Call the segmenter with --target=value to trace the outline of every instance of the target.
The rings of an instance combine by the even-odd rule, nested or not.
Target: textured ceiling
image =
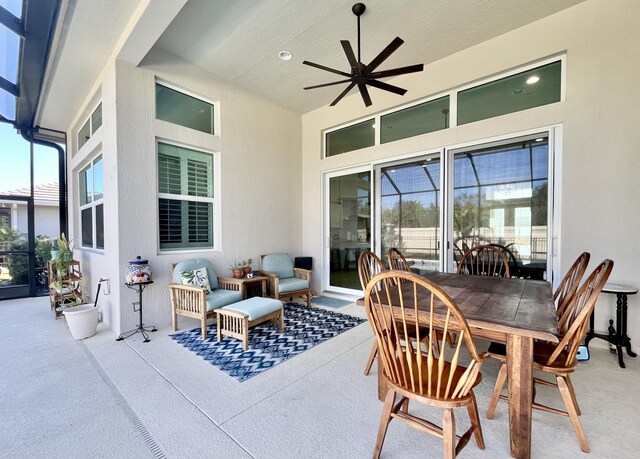
[[[307,91],[303,87],[343,79],[337,75],[303,65],[302,61],[307,60],[348,72],[349,66],[339,41],[346,38],[356,50],[356,18],[351,11],[354,0],[297,1],[293,0],[190,0],[180,12],[155,45],[197,65],[224,79],[301,113],[329,104],[347,84]],[[427,64],[577,4],[583,0],[368,0],[361,22],[362,61],[366,64],[398,35],[406,42],[380,66],[380,70],[421,63]],[[276,56],[281,49],[293,52],[294,58],[286,63]],[[375,104],[376,89],[372,89],[371,96]]]

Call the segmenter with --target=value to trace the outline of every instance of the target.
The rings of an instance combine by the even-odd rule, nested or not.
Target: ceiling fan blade
[[[345,96],[346,96],[349,91],[357,84],[352,82],[334,101],[330,104],[330,106],[334,106]]]
[[[365,84],[358,84],[358,88],[359,90],[366,107],[368,107],[373,104],[372,103],[368,90]]]
[[[396,37],[383,51],[366,66],[363,72],[365,74],[367,74],[374,70],[381,64],[396,50],[405,42],[400,38]]]
[[[302,88],[305,90],[314,89],[323,87],[330,86],[347,82],[349,82],[352,80],[350,79],[344,79],[346,80],[341,80],[333,82],[322,84],[306,87]]]
[[[345,40],[341,40],[340,42],[344,50],[346,56],[351,67],[353,74],[359,73],[358,70],[358,61],[357,61],[350,42]]]
[[[366,84],[370,85],[379,89],[385,90],[399,95],[404,95],[408,90],[380,81],[374,80],[367,80]]]
[[[373,72],[367,77],[371,79],[390,77],[410,73],[419,72],[424,70],[424,64],[418,64],[399,68],[391,69],[377,72]]]
[[[303,64],[323,70],[350,78],[351,74],[344,72],[318,64],[307,61],[303,61]]]

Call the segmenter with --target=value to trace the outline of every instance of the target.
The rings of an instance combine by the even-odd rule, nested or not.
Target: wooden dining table
[[[529,458],[531,454],[531,433],[533,390],[533,344],[535,339],[558,343],[556,312],[550,283],[546,281],[523,279],[513,279],[435,272],[423,275],[442,288],[454,301],[467,321],[473,336],[506,343],[506,350],[508,373],[508,405],[510,432],[510,447],[512,456],[518,458]],[[382,401],[387,391],[387,387],[382,376],[382,365],[378,365],[378,396]],[[402,292],[405,298],[414,294],[410,283],[403,283],[407,290]],[[418,321],[428,324],[428,315],[418,317]],[[425,312],[428,305],[425,297]],[[358,303],[365,304],[362,298]]]

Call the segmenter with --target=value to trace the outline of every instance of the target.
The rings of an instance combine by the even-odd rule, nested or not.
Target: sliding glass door
[[[327,251],[325,269],[325,274],[329,284],[329,289],[343,293],[358,294],[361,289],[357,267],[357,263],[360,253],[371,248],[371,175],[369,170],[355,170],[327,175],[325,181],[327,210],[325,215],[328,215],[327,242]]]
[[[439,154],[414,158],[408,161],[383,164],[376,167],[376,183],[379,183],[379,193],[375,212],[379,217],[377,247],[382,260],[387,264],[387,251],[393,247],[398,248],[416,271],[439,271],[441,267],[441,256],[440,245],[442,237],[441,228],[441,186],[440,182],[441,172]]]
[[[452,256],[456,262],[467,249],[479,244],[491,244],[501,248],[509,261],[511,276],[538,279],[546,278],[548,256],[549,186],[549,144],[547,134],[499,144],[453,151],[453,213]]]

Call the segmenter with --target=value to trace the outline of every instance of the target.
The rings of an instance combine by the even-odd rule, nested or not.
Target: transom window
[[[79,187],[81,231],[81,243],[82,247],[100,249],[104,249],[104,206],[103,202],[104,196],[103,167],[102,155],[100,155],[93,160],[89,165],[80,171],[79,176]]]
[[[102,125],[102,104],[100,103],[92,113],[79,131],[77,136],[78,146],[78,151],[82,148],[90,138]]]
[[[214,244],[213,232],[214,214],[214,185],[213,154],[164,143],[158,143],[158,199],[159,221],[159,245],[161,250],[200,248],[213,248]]]
[[[200,131],[210,134],[214,134],[214,106],[210,103],[179,91],[164,84],[156,83],[156,118],[164,121]]]

